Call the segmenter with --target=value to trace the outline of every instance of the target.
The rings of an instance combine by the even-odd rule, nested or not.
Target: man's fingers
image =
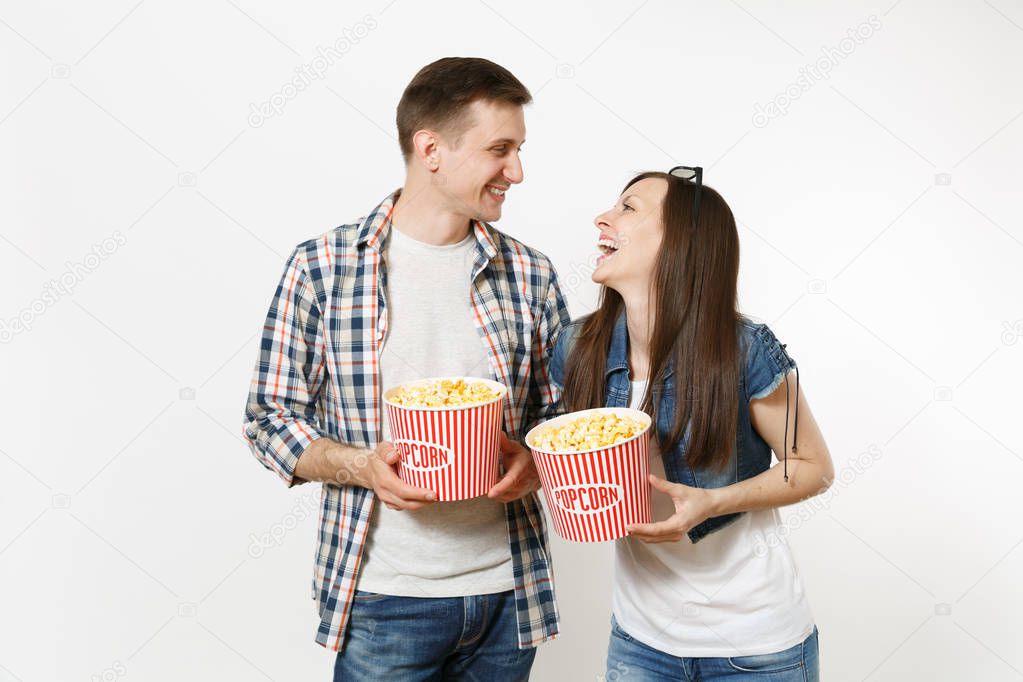
[[[395,497],[404,502],[432,502],[436,500],[436,494],[434,491],[412,486],[405,483],[395,476],[393,480],[386,483],[384,487]]]
[[[387,491],[402,499],[411,500],[433,501],[437,497],[433,491],[412,486],[401,480],[390,466],[379,468],[377,474],[378,487]]]
[[[381,460],[391,466],[396,465],[400,459],[400,455],[394,447],[393,442],[385,441],[379,444],[377,453]]]
[[[398,492],[399,496],[406,501],[429,502],[436,501],[436,494],[434,491],[410,486],[406,484],[402,484],[402,488]]]
[[[402,498],[389,491],[381,491],[378,495],[385,505],[391,509],[398,511],[414,511],[424,507],[426,503]]]
[[[502,430],[499,434],[499,449],[502,454],[510,454],[515,453],[522,449],[518,443],[511,441],[506,432]]]
[[[402,481],[390,466],[385,466],[378,469],[377,476],[376,493],[387,503],[396,505],[403,509],[418,509],[427,503],[436,502],[436,495],[434,491],[412,486]]]
[[[490,490],[487,496],[493,499],[498,499],[505,495],[507,495],[516,484],[517,482],[517,476],[509,472],[504,475]]]

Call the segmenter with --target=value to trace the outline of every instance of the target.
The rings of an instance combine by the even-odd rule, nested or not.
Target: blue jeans
[[[607,682],[657,682],[664,681],[709,682],[719,680],[731,682],[819,682],[818,634],[816,628],[806,640],[786,650],[770,654],[724,658],[694,658],[673,656],[643,644],[627,634],[612,616],[612,628],[609,645],[605,678]]]
[[[334,682],[374,681],[403,682],[443,680],[489,681],[496,680],[514,682],[527,680],[536,652],[535,648],[519,649],[517,619],[513,591],[491,594],[449,598],[426,598],[395,596],[356,591],[344,644],[335,661]]]

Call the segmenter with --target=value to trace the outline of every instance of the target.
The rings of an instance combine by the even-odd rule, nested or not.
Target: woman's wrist
[[[728,501],[728,488],[732,486],[727,486],[723,488],[711,488],[705,489],[708,499],[708,504],[710,512],[707,518],[720,516],[729,513],[727,509]]]

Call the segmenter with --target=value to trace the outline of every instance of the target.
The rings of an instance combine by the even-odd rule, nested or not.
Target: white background
[[[833,453],[840,478],[827,501],[789,509],[791,537],[820,629],[824,680],[1016,680],[1023,677],[1023,549],[1019,383],[1023,366],[1021,151],[1023,144],[1023,7],[1009,0],[946,2],[580,2],[316,3],[126,0],[100,3],[0,3],[0,272],[2,277],[0,487],[0,680],[327,680],[333,656],[313,643],[317,620],[309,594],[316,522],[312,486],[287,490],[246,451],[239,430],[259,330],[286,255],[295,244],[365,214],[403,179],[392,116],[401,91],[418,68],[443,55],[479,55],[506,65],[531,88],[524,184],[511,190],[500,228],[549,254],[561,272],[574,317],[592,309],[592,217],[609,205],[634,171],[700,164],[740,220],[742,309],[771,325],[801,367],[804,386]],[[564,635],[540,650],[533,680],[596,680],[602,672],[609,617],[609,547],[557,543],[554,548]],[[250,125],[251,105],[267,101],[325,46],[357,34],[328,71],[258,126]],[[754,112],[780,96],[830,50],[831,76],[792,88],[785,114],[754,123]],[[874,15],[880,27],[859,43],[841,42]],[[73,290],[45,297],[46,283],[64,276]],[[261,548],[253,539],[286,527],[280,543]]]

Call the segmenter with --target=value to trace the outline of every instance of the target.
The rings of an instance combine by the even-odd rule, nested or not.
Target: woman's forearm
[[[788,483],[784,479],[784,468],[781,462],[756,476],[728,486],[707,490],[710,495],[715,516],[733,513],[773,508],[790,505],[822,493],[830,486],[833,475],[829,457],[808,459],[790,457],[788,461]]]

